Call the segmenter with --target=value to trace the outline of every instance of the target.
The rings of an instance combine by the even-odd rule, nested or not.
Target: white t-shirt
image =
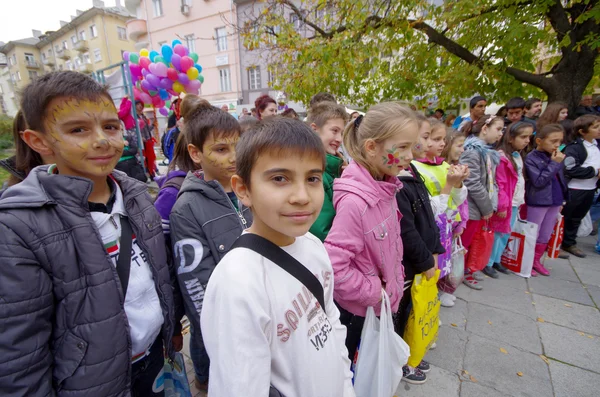
[[[146,260],[146,256],[137,243],[137,239],[133,237],[130,273],[124,308],[128,319],[132,344],[132,362],[137,361],[146,356],[149,349],[160,333],[164,320],[162,310],[150,267]],[[121,229],[120,215],[126,215],[122,193],[117,183],[113,183],[116,196],[111,214],[100,212],[91,212],[92,217],[102,237],[102,242],[110,257],[115,267],[119,256]]]
[[[586,167],[592,167],[596,170],[596,174],[593,178],[583,179],[572,179],[569,181],[568,186],[570,189],[583,190],[595,190],[598,179],[598,171],[600,168],[600,151],[597,146],[595,142],[593,143],[583,140],[584,146],[587,152],[587,158],[581,166],[585,168]]]
[[[339,322],[339,312],[333,302],[333,273],[331,264],[323,243],[308,232],[289,246],[282,248],[315,274],[323,286],[326,309],[326,315],[314,296],[294,277],[269,260],[255,252],[244,248],[237,248],[231,251],[219,262],[208,283],[201,317],[202,336],[211,361],[210,370],[209,395],[235,397],[268,396],[270,384],[287,397],[354,397],[348,353],[345,344],[346,328]]]

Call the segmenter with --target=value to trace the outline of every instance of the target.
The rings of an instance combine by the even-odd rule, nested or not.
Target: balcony
[[[127,36],[130,40],[138,42],[142,36],[146,36],[148,34],[146,20],[138,19],[134,19],[127,21],[126,25],[127,31]]]
[[[82,63],[78,68],[80,72],[85,73],[89,73],[93,72],[93,69],[91,64],[86,63]]]
[[[56,62],[55,63],[54,59],[46,57],[47,58],[43,58],[42,61],[43,65],[50,67],[51,67],[55,66]]]
[[[69,60],[71,57],[71,55],[70,50],[66,49],[61,49],[56,51],[56,56],[61,59],[65,60]]]
[[[31,59],[26,59],[25,62],[26,67],[29,69],[38,69],[40,68],[40,64],[35,60]]]
[[[78,51],[79,52],[86,52],[89,50],[89,46],[87,40],[78,40],[73,46],[74,50]]]
[[[130,13],[135,14],[137,10],[137,9],[141,4],[141,0],[125,0],[124,3],[125,7],[127,8]]]

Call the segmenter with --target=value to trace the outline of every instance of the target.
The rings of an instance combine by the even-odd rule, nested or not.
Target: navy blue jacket
[[[559,184],[561,191],[566,202],[568,195],[567,183],[563,174],[563,163],[558,163],[551,160],[551,156],[546,152],[538,150],[534,150],[527,155],[524,163],[526,182],[526,191],[525,200],[527,205],[536,206],[549,206],[560,205],[553,202],[553,185]]]

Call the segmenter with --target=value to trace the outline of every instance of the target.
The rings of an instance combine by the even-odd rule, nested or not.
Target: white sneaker
[[[452,294],[448,294],[454,302],[455,300],[456,302],[457,297]]]
[[[454,300],[452,299],[450,294],[444,293],[443,292],[440,296],[440,300],[441,306],[446,307],[453,307],[455,304]]]
[[[430,350],[432,350],[436,349],[437,345],[435,341],[430,347],[429,351]]]

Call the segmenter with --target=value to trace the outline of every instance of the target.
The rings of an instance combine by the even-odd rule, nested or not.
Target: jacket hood
[[[196,173],[188,172],[178,196],[179,197],[186,192],[197,192],[214,201],[221,199],[223,199],[226,194],[222,186],[216,180],[208,181],[204,181],[204,174],[200,171]]]
[[[491,160],[494,165],[498,165],[500,161],[500,154],[489,145],[479,138],[471,134],[465,141],[464,146],[465,151],[470,150],[477,150],[484,158],[489,154]]]
[[[344,171],[341,178],[336,179],[333,186],[334,192],[334,204],[336,204],[341,198],[347,194],[354,194],[360,197],[370,206],[374,206],[381,200],[394,198],[398,190],[402,188],[402,184],[397,177],[386,176],[385,181],[378,181],[374,179],[366,168],[353,161]]]
[[[332,155],[328,153],[326,156],[326,163],[325,172],[331,176],[335,179],[340,177],[342,172],[341,168],[343,164],[343,159],[339,157]]]
[[[93,187],[93,182],[87,178],[55,174],[48,174],[49,165],[35,167],[30,173],[29,176],[20,183],[11,187],[4,192],[0,200],[0,210],[26,208],[35,208],[60,203],[64,205],[88,209],[88,199]],[[147,192],[147,185],[130,178],[123,172],[115,170],[111,174],[122,189],[126,203],[128,197]]]
[[[155,180],[158,185],[159,189],[169,180],[176,177],[184,177],[188,174],[184,171],[176,170],[175,171],[171,171],[167,173],[167,175],[155,178]]]

